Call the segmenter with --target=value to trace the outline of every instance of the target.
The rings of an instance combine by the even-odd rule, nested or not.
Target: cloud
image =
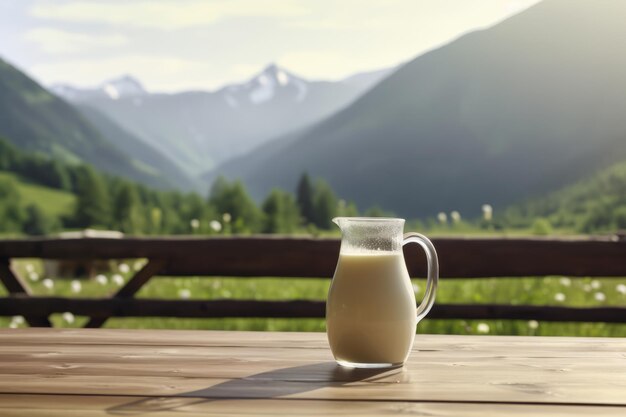
[[[258,17],[284,17],[299,16],[307,13],[306,9],[299,3],[294,0],[217,0],[207,1],[197,0],[177,1],[158,0],[154,1],[111,2],[101,1],[75,1],[63,4],[46,3],[34,5],[30,10],[31,15],[40,18],[71,22],[86,22],[172,30],[201,25],[207,25],[228,18],[251,16]]]
[[[126,44],[129,40],[124,36],[119,34],[103,35],[90,35],[51,28],[36,28],[27,32],[24,37],[28,41],[38,44],[41,49],[47,53],[56,54],[79,52],[99,47],[111,47],[120,46]]]

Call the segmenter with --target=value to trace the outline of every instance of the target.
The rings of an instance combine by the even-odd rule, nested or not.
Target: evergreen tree
[[[110,210],[111,212],[109,192],[103,179],[92,167],[87,165],[81,165],[77,171],[76,186],[77,201],[73,218],[71,222],[74,226],[80,227],[103,226],[108,226],[110,221]]]
[[[57,228],[58,226],[54,220],[44,213],[44,211],[37,205],[32,204],[26,207],[25,212],[26,214],[23,226],[23,231],[29,235],[43,235],[48,234]]]
[[[49,162],[49,167],[47,171],[48,176],[47,185],[54,188],[65,190],[69,190],[71,186],[70,177],[67,168],[63,165],[57,161],[54,160]]]
[[[297,202],[304,224],[314,224],[316,220],[314,198],[314,190],[307,173],[303,173],[299,181],[297,188]]]
[[[268,196],[263,204],[263,211],[265,215],[263,231],[267,233],[291,233],[296,230],[300,221],[300,213],[296,202],[293,195],[278,189],[273,189]]]
[[[316,183],[314,201],[316,226],[322,229],[330,230],[333,226],[332,219],[337,216],[338,200],[329,184],[321,180]]]
[[[113,210],[113,223],[114,227],[126,233],[136,234],[142,232],[144,224],[144,218],[143,209],[136,186],[128,182],[122,182],[118,187],[114,195]]]

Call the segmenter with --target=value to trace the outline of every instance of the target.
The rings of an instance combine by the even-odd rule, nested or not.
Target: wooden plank
[[[64,331],[37,335],[20,330],[0,332],[2,339],[0,346],[1,353],[15,355],[17,351],[33,361],[45,360],[51,355],[56,358],[63,354],[78,354],[82,359],[81,348],[86,356],[94,352],[93,345],[97,346],[97,354],[103,356],[113,356],[124,351],[123,361],[139,360],[152,354],[162,356],[172,354],[191,356],[197,355],[202,358],[207,358],[210,352],[221,349],[256,350],[270,349],[275,351],[279,348],[289,350],[290,358],[320,360],[328,358],[328,344],[324,333],[313,333],[235,332],[237,336],[231,336],[230,332],[208,331],[158,331],[156,335],[154,331],[141,330],[103,329],[104,335],[92,331],[88,337],[77,329],[58,329]],[[541,338],[541,346],[529,351],[528,347],[538,342],[538,337],[508,336],[450,336],[417,334],[414,349],[420,355],[428,355],[449,361],[448,354],[452,349],[456,358],[478,357],[489,358],[506,349],[508,358],[564,358],[570,361],[576,361],[582,357],[596,362],[600,359],[622,359],[626,348],[626,340],[618,338],[563,338],[559,337]],[[10,360],[19,360],[20,356],[13,356]]]
[[[153,413],[157,415],[181,415],[190,417],[255,415],[266,416],[355,416],[420,415],[484,417],[493,416],[586,416],[623,416],[625,411],[623,407],[615,406],[584,406],[521,404],[442,402],[405,402],[305,400],[264,399],[211,401],[202,398],[142,397],[125,396],[17,395],[0,394],[0,412],[4,417],[43,416],[85,416],[136,415]]]
[[[328,343],[324,332],[284,332],[169,330],[129,329],[89,329],[59,328],[43,329],[19,328],[21,329],[0,329],[0,345],[17,344],[26,346],[31,344],[47,346],[58,345],[119,345],[175,347],[253,347],[259,349],[280,347],[298,349],[328,349]],[[457,355],[467,351],[473,354],[480,352],[495,352],[506,349],[508,356],[519,354],[528,355],[539,348],[528,351],[528,346],[535,346],[540,339],[541,355],[571,357],[576,353],[587,355],[615,353],[621,358],[626,350],[626,338],[586,337],[485,336],[418,334],[416,338],[416,348],[431,352],[442,352],[453,350]]]
[[[350,382],[351,373],[338,373],[328,349],[317,349],[313,352],[307,349],[276,347],[271,348],[272,358],[261,361],[244,360],[265,355],[255,347],[213,347],[209,349],[198,347],[147,346],[124,345],[85,346],[77,345],[64,346],[56,345],[0,346],[0,354],[3,364],[1,373],[7,375],[37,375],[41,377],[79,376],[134,377],[166,377],[224,379],[241,379],[253,375],[261,375],[274,370],[278,365],[282,369],[297,369],[279,376],[285,381],[298,379],[302,370],[301,366],[310,363],[316,365],[306,368],[306,380],[313,382],[328,381],[330,373],[334,382]],[[505,377],[512,372],[519,378],[532,378],[545,373],[547,380],[553,375],[568,372],[581,376],[585,374],[590,375],[590,382],[601,376],[626,370],[622,355],[615,352],[600,352],[586,353],[578,350],[564,357],[538,350],[528,354],[518,350],[505,358],[494,358],[494,351],[462,351],[452,358],[449,351],[434,351],[422,350],[422,343],[418,342],[418,348],[413,352],[409,363],[419,363],[419,368],[408,367],[402,372],[407,379],[420,378],[420,373],[427,372],[434,375],[448,372],[451,366],[466,370],[474,370],[496,362],[500,365],[488,373],[493,376]],[[225,367],[225,358],[231,358],[230,363]]]
[[[420,415],[484,417],[495,416],[585,416],[623,416],[625,411],[623,407],[615,406],[587,406],[520,404],[449,402],[406,402],[306,400],[264,399],[210,401],[203,398],[141,397],[133,396],[19,395],[0,394],[0,414],[6,417],[43,416],[97,416],[153,414],[158,415],[181,415],[191,417],[256,415],[265,416],[356,416]]]
[[[392,370],[351,370],[335,365],[328,349],[318,349],[325,338],[324,334],[257,333],[263,347],[241,346],[252,343],[255,333],[223,332],[162,332],[168,344],[148,347],[137,338],[136,344],[104,345],[85,342],[98,331],[72,331],[78,344],[60,343],[71,333],[52,331],[42,332],[49,344],[19,344],[19,335],[34,335],[32,330],[12,337],[13,343],[5,344],[6,338],[0,337],[0,392],[5,394],[124,395],[208,398],[212,400],[229,398],[311,400],[411,402],[452,402],[495,403],[542,404],[626,405],[626,362],[624,356],[626,339],[484,337],[419,335],[406,367]],[[193,346],[201,336],[212,340],[220,346]],[[122,341],[132,332],[108,330],[105,335],[116,335]],[[161,338],[160,332],[138,332],[144,337]],[[282,340],[292,339],[291,347],[284,347]],[[0,336],[11,335],[11,331],[2,331]]]
[[[322,399],[397,401],[475,401],[531,403],[607,404],[626,406],[626,384],[623,366],[608,373],[602,368],[597,371],[553,370],[530,369],[518,375],[514,372],[521,368],[510,366],[503,367],[505,361],[486,362],[472,367],[465,365],[439,364],[428,366],[418,360],[412,359],[406,368],[391,374],[380,371],[352,372],[339,367],[329,360],[316,363],[305,359],[295,367],[273,359],[284,351],[269,355],[235,356],[232,348],[231,354],[223,353],[221,366],[217,365],[219,370],[239,361],[268,361],[272,366],[269,371],[259,373],[247,372],[243,378],[210,378],[211,366],[196,364],[207,376],[191,377],[179,376],[174,372],[167,376],[142,375],[139,369],[136,375],[71,374],[67,369],[60,369],[58,374],[35,378],[38,373],[25,374],[0,373],[0,392],[19,394],[133,395],[195,397],[215,399],[230,398],[265,398]],[[170,361],[180,364],[182,360],[169,357]],[[59,369],[64,366],[64,362],[58,362]],[[406,371],[415,368],[413,372]]]
[[[166,263],[164,260],[160,260],[150,259],[147,264],[130,279],[112,298],[131,298],[156,274],[157,274],[162,270]],[[111,316],[106,316],[94,317],[92,314],[90,319],[85,326],[87,328],[100,328]]]
[[[180,275],[262,276],[308,277],[332,277],[339,252],[339,240],[297,237],[265,236],[247,237],[199,238],[135,238],[113,239],[92,238],[74,239],[32,239],[0,241],[0,257],[79,258],[127,258],[142,257],[171,260],[163,274]],[[626,276],[626,242],[607,237],[602,239],[487,238],[483,239],[441,238],[433,239],[441,264],[441,276],[446,278],[553,275],[588,276]],[[425,264],[421,252],[406,247],[407,258],[412,276],[425,276]]]
[[[10,266],[10,260],[5,258],[0,258],[0,280],[10,294],[15,295],[23,295],[27,297],[31,295],[31,291],[27,284],[20,279],[12,270]],[[28,311],[26,311],[22,314],[29,325],[35,327],[51,327],[51,323],[46,315],[39,315],[33,314]]]
[[[104,299],[96,298],[33,297],[20,295],[0,299],[0,316],[35,314],[40,316],[65,312],[93,317],[86,327],[92,328],[97,327],[109,317],[167,317],[190,318],[253,318],[257,317],[276,318],[325,318],[325,302],[305,300],[273,301],[221,299],[217,300],[177,300],[116,298]],[[428,319],[504,319],[533,320],[555,322],[593,322],[626,323],[626,307],[591,307],[585,308],[573,307],[487,304],[436,304],[428,315]]]
[[[523,368],[507,365],[504,360],[489,361],[471,366],[457,362],[428,365],[425,359],[411,359],[406,368],[393,371],[351,371],[334,364],[329,360],[321,362],[303,360],[295,367],[276,359],[276,355],[286,353],[280,350],[266,355],[240,355],[231,349],[231,353],[222,353],[222,365],[197,365],[207,376],[188,377],[172,372],[167,376],[142,375],[140,370],[136,370],[137,375],[73,374],[70,369],[62,369],[64,362],[58,362],[60,373],[34,378],[39,373],[17,374],[0,372],[0,392],[21,394],[131,395],[197,397],[214,399],[229,398],[265,398],[322,399],[397,401],[476,401],[532,403],[607,404],[626,406],[626,385],[623,366],[608,372],[604,369],[580,370],[567,368],[563,371],[531,368],[520,374],[514,373]],[[226,368],[239,361],[269,361],[271,369],[262,373],[245,372],[242,378],[211,378],[212,369]],[[169,357],[170,361],[180,364],[185,360]]]

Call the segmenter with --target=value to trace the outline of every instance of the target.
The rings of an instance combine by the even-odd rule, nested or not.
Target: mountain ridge
[[[442,211],[459,210],[464,213],[478,214],[483,203],[501,206],[555,189],[626,157],[626,125],[621,109],[626,108],[626,94],[619,74],[626,71],[626,58],[613,53],[626,34],[618,18],[626,6],[604,1],[593,7],[584,2],[551,0],[540,3],[490,28],[465,35],[446,45],[422,55],[402,66],[347,107],[290,139],[274,153],[256,149],[264,157],[259,161],[253,153],[220,166],[215,173],[243,179],[255,197],[263,195],[273,186],[292,189],[303,171],[326,179],[338,193],[365,208],[377,204],[407,217],[430,216]]]
[[[127,131],[175,161],[180,169],[192,176],[201,175],[216,164],[248,151],[276,136],[300,129],[325,117],[347,105],[378,80],[375,72],[359,82],[308,81],[275,64],[271,64],[244,82],[227,85],[213,91],[189,91],[169,94],[151,93],[135,96],[118,96],[115,100],[105,94],[87,94],[81,98],[77,94],[67,96],[77,108],[88,105],[100,111]]]

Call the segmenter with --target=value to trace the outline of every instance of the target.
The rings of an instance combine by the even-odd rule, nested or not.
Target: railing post
[[[25,282],[22,281],[12,270],[10,266],[10,260],[6,258],[0,258],[0,280],[11,295],[22,294],[27,296],[31,296],[32,292]],[[47,316],[35,316],[25,315],[25,319],[31,327],[53,327]]]

